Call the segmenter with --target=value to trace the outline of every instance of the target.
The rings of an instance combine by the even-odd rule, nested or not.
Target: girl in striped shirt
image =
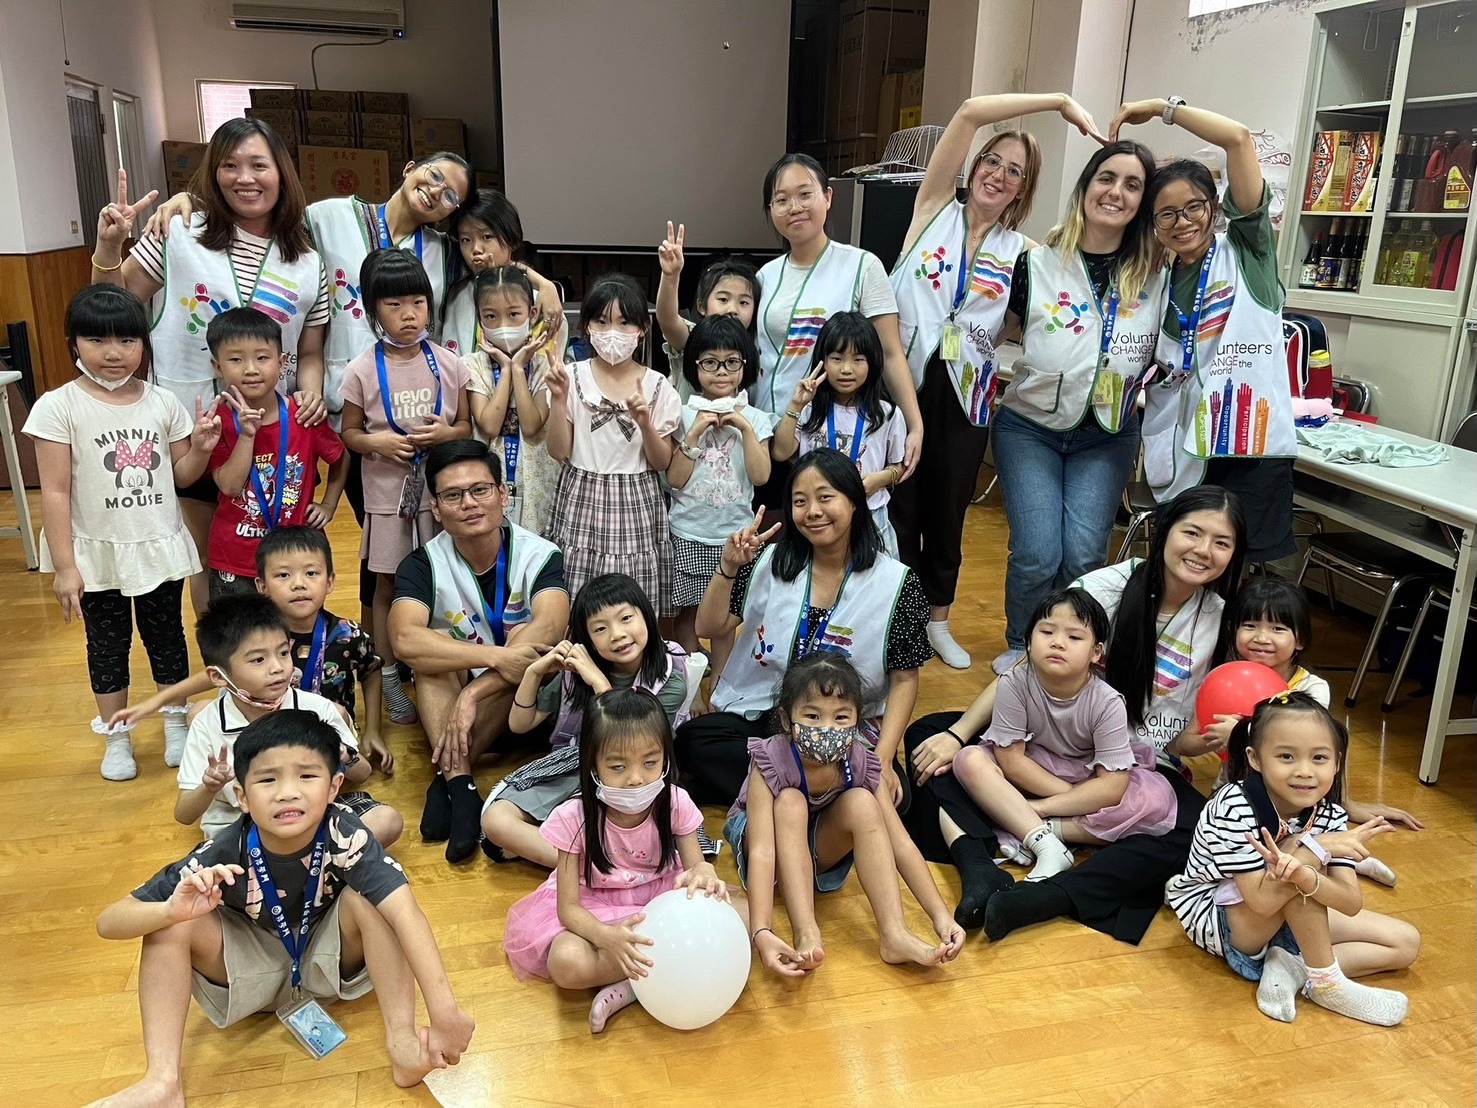
[[[1346,811],[1331,798],[1340,794],[1348,733],[1311,695],[1285,692],[1259,706],[1251,718],[1237,724],[1230,741],[1229,782],[1214,794],[1198,818],[1186,870],[1166,883],[1166,900],[1195,944],[1224,959],[1241,977],[1259,982],[1257,1001],[1262,1013],[1287,1023],[1295,1018],[1298,993],[1327,1009],[1373,1024],[1391,1026],[1404,1020],[1409,1002],[1403,993],[1356,984],[1350,978],[1411,965],[1420,946],[1420,934],[1408,923],[1365,910],[1353,866],[1368,854],[1367,841],[1394,828],[1381,816],[1350,830]]]

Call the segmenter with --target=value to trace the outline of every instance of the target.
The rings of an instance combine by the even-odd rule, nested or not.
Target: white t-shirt
[[[901,464],[904,458],[907,432],[905,421],[899,409],[883,400],[884,420],[880,426],[867,431],[862,420],[863,440],[857,462],[859,471],[863,477],[879,472],[890,464]],[[797,422],[798,457],[827,445],[850,456],[859,422],[858,408],[833,403],[830,422],[836,430],[835,443],[831,442],[827,425],[822,425],[815,433],[802,430],[810,417],[812,405],[804,406]],[[868,497],[868,508],[874,510],[885,507],[890,501],[891,489],[883,487]]]
[[[187,792],[203,785],[209,758],[225,747],[230,758],[236,739],[249,723],[242,715],[234,695],[222,688],[216,700],[207,704],[191,722],[178,771],[178,789]],[[315,693],[294,688],[283,703],[282,708],[311,711],[335,728],[343,744],[353,751],[358,751],[356,736],[334,703]],[[212,838],[238,818],[242,810],[235,801],[234,782],[230,782],[215,795],[200,821],[204,838]]]
[[[625,408],[627,397],[613,398],[604,395],[594,377],[590,361],[584,361],[566,367],[570,377],[568,417],[575,428],[569,463],[576,469],[602,474],[647,472],[652,468],[646,458],[641,434]],[[648,403],[655,432],[663,438],[672,434],[680,427],[682,405],[673,386],[664,375],[650,368],[644,370],[639,386]]]
[[[709,545],[721,546],[729,536],[752,522],[754,485],[747,471],[742,432],[735,427],[714,427],[704,434],[699,444],[701,456],[693,461],[693,472],[684,486],[671,489],[672,502],[669,513],[670,532],[677,537]],[[772,438],[775,420],[771,414],[747,403],[741,411],[762,443]],[[683,434],[699,415],[690,399],[682,408]]]
[[[1195,698],[1207,673],[1214,665],[1224,604],[1222,597],[1210,590],[1200,587],[1160,629],[1156,649],[1156,661],[1152,702],[1146,706],[1144,723],[1136,729],[1135,739],[1155,747],[1162,761],[1166,761],[1165,747],[1195,721]],[[1117,611],[1127,579],[1142,560],[1137,558],[1089,572],[1072,585],[1083,588],[1100,602],[1111,619]]]
[[[800,267],[791,262],[783,266],[781,282],[774,289],[764,288],[762,296],[763,302],[762,323],[770,328],[770,336],[776,347],[784,347],[790,321],[813,267]],[[863,260],[855,310],[870,319],[885,315],[896,315],[898,311],[896,296],[880,260],[868,250]]]
[[[1331,690],[1327,681],[1299,666],[1294,671],[1290,685],[1290,691],[1307,693],[1325,708],[1329,707],[1331,696]]]
[[[1175,911],[1191,941],[1211,953],[1224,956],[1215,910],[1218,904],[1240,903],[1240,895],[1233,885],[1236,873],[1255,873],[1265,868],[1265,863],[1245,835],[1259,829],[1254,809],[1239,782],[1223,785],[1208,800],[1197,821],[1185,871],[1166,882],[1165,901]],[[1342,807],[1325,797],[1314,810],[1306,829],[1316,834],[1347,830],[1348,816]],[[1328,868],[1354,866],[1350,859],[1333,858]],[[1304,828],[1291,821],[1288,830],[1294,833]]]
[[[74,558],[86,591],[120,590],[126,597],[149,593],[165,582],[183,579],[200,570],[199,556],[184,524],[175,489],[170,444],[190,437],[194,421],[171,392],[145,383],[142,396],[131,404],[113,405],[91,396],[77,378],[37,399],[23,432],[37,439],[71,446],[71,520]],[[54,573],[50,550],[43,532],[41,570]]]

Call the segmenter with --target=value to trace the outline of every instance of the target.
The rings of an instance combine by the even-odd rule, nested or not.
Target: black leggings
[[[1074,919],[1117,940],[1137,945],[1141,941],[1163,901],[1165,882],[1183,871],[1188,860],[1193,830],[1206,800],[1180,772],[1162,766],[1158,768],[1175,789],[1178,805],[1175,827],[1161,836],[1131,835],[1096,849],[1080,864],[1048,880],[1071,900]],[[992,851],[998,845],[992,828],[952,774],[945,774],[914,790],[912,804],[904,816],[904,824],[928,861],[953,864],[937,820],[942,807],[968,836],[984,840]],[[919,744],[956,723],[963,713],[950,712],[926,716],[910,725],[903,738],[911,778],[913,752]]]
[[[365,519],[362,473],[363,455],[348,450],[349,466],[345,489],[345,494],[356,519],[362,530]],[[373,605],[377,579],[377,575],[368,570],[367,560],[361,558],[359,596],[362,606],[369,609]]]
[[[99,695],[127,690],[130,685],[130,658],[135,614],[140,636],[146,648],[154,681],[161,687],[183,681],[189,674],[187,645],[182,620],[182,581],[170,581],[145,594],[127,598],[118,590],[83,592],[81,604],[86,635],[88,668],[92,691]]]

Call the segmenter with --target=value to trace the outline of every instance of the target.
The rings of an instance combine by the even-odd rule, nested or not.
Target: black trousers
[[[355,452],[349,451],[349,468],[345,488],[345,494],[356,519],[362,530],[365,518],[362,472],[363,456]],[[360,559],[360,575],[359,598],[364,607],[372,607],[377,581],[377,575],[369,571],[366,560]]]
[[[675,737],[676,758],[682,784],[697,805],[731,806],[737,798],[749,768],[748,739],[767,737],[775,732],[767,715],[755,720],[731,712],[715,712],[691,718],[676,729]]]
[[[88,669],[92,691],[96,694],[116,693],[130,687],[130,657],[135,619],[148,656],[154,681],[161,686],[183,681],[189,675],[188,652],[182,619],[182,580],[163,583],[148,593],[127,598],[118,590],[83,592],[81,606],[86,637]]]
[[[926,431],[920,464],[912,476],[893,490],[888,516],[897,534],[900,560],[918,573],[930,606],[947,606],[954,602],[962,559],[962,535],[966,513],[974,494],[978,473],[989,442],[989,428],[974,426],[964,415],[945,364],[936,356],[928,363],[918,401]]]
[[[1169,878],[1182,872],[1188,860],[1194,828],[1206,800],[1180,772],[1159,767],[1176,792],[1178,807],[1175,827],[1162,836],[1132,835],[1095,849],[1084,862],[1048,880],[1071,899],[1076,920],[1119,941],[1138,945],[1164,901],[1164,887]],[[992,850],[997,842],[993,831],[952,774],[944,774],[922,788],[914,787],[913,802],[903,821],[927,860],[951,865],[951,860],[938,825],[938,811],[943,807],[968,835],[985,840]],[[910,773],[912,752],[920,743],[955,723],[963,713],[938,713],[920,719],[909,726],[904,738]],[[961,797],[969,810],[961,809]]]

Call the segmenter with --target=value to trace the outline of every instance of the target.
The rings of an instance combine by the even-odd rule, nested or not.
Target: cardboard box
[[[358,115],[358,133],[364,137],[394,137],[408,142],[409,122],[407,116],[366,112]]]
[[[839,176],[854,168],[875,163],[879,152],[876,135],[865,135],[831,141],[827,145],[827,160],[825,164],[829,175]]]
[[[333,136],[352,135],[356,134],[355,117],[353,113],[310,109],[304,116],[306,134],[310,136]]]
[[[358,148],[384,151],[388,157],[391,165],[397,169],[409,160],[409,151],[408,140],[403,136],[384,136],[362,135],[358,140]]]
[[[298,111],[307,106],[304,91],[296,88],[253,88],[249,91],[251,108],[272,109]]]
[[[410,136],[414,157],[422,157],[436,152],[445,151],[466,155],[466,130],[462,119],[450,118],[412,117],[410,125]]]
[[[842,8],[839,67],[840,105],[838,113],[838,129],[842,136],[876,134],[882,83],[887,73],[920,69],[924,63],[928,23],[926,11],[907,7],[863,6],[862,0],[854,0]]]
[[[301,112],[291,109],[253,108],[247,108],[246,117],[264,122],[286,141],[295,142],[305,129],[302,124]]]
[[[357,93],[357,110],[363,113],[385,114],[403,116],[408,116],[409,108],[408,94],[401,92],[361,91]]]
[[[312,111],[340,112],[351,113],[358,110],[358,98],[356,93],[348,91],[313,90],[307,90],[307,110]]]
[[[299,170],[304,192],[309,202],[336,196],[356,195],[376,199],[388,196],[392,188],[388,157],[384,151],[353,148],[338,148],[304,145],[299,151]]]
[[[499,191],[504,191],[503,177],[502,172],[477,170],[475,174],[476,188],[480,190],[489,188]]]
[[[186,190],[197,169],[203,162],[207,147],[205,143],[189,142],[165,141],[161,142],[167,191],[169,195]]]
[[[1381,150],[1381,131],[1362,131],[1354,134],[1351,144],[1349,177],[1344,195],[1342,210],[1353,212],[1368,212],[1372,209],[1375,187],[1374,171],[1379,161]]]
[[[921,108],[923,100],[924,74],[923,69],[917,69],[900,74],[899,105],[902,112],[912,111],[921,118]],[[916,126],[917,122],[905,124],[903,126]]]
[[[900,102],[902,74],[888,74],[882,81],[879,99],[879,106],[875,131],[879,146],[884,146],[891,134],[900,127],[901,100]]]

